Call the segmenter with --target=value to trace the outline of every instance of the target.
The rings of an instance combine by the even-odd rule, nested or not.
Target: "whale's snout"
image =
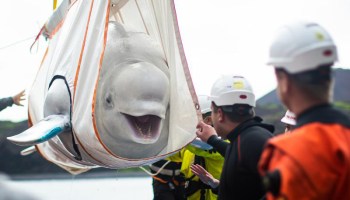
[[[165,73],[157,67],[148,62],[135,60],[129,61],[117,65],[105,78],[102,89],[103,95],[103,108],[98,108],[103,114],[98,117],[106,117],[104,121],[105,127],[107,131],[103,133],[110,134],[112,138],[116,138],[121,137],[138,144],[153,144],[159,139],[168,108],[170,96],[169,79]],[[118,122],[125,121],[121,128],[114,125],[113,121]],[[112,123],[105,123],[109,121]]]
[[[115,109],[125,116],[132,131],[131,138],[134,142],[144,144],[150,144],[156,142],[160,135],[162,123],[165,117],[169,102],[169,81],[167,76],[157,67],[147,62],[135,62],[133,63],[126,63],[123,65],[119,74],[115,76],[113,86],[119,90],[114,90],[115,98],[118,101],[115,104]]]
[[[169,80],[165,73],[151,63],[145,62],[139,62],[129,63],[129,62],[122,65],[119,74],[114,77],[113,86],[118,89],[113,89],[117,103],[115,103],[116,108],[119,112],[134,116],[143,116],[154,115],[164,119],[169,102],[170,91],[169,86]]]

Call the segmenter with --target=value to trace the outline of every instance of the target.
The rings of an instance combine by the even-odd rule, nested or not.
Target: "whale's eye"
[[[109,95],[106,99],[107,104],[111,104],[111,97]]]
[[[111,94],[107,94],[105,100],[105,102],[106,106],[111,107],[115,106],[113,104],[112,94],[111,96]]]

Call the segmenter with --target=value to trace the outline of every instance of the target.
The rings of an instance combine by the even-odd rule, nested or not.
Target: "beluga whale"
[[[104,144],[112,151],[123,157],[134,158],[139,158],[142,156],[150,156],[160,152],[165,146],[168,139],[169,107],[170,91],[169,70],[159,46],[147,35],[143,33],[127,31],[118,22],[110,22],[108,26],[108,30],[107,44],[97,89],[95,111],[95,115],[98,135],[101,132],[100,137]],[[137,144],[137,148],[126,148],[134,145],[132,144]]]
[[[168,137],[168,130],[169,116],[168,112],[170,91],[169,82],[169,70],[159,46],[147,35],[141,32],[127,31],[119,22],[109,22],[107,40],[103,61],[96,90],[96,95],[95,110],[94,114],[96,122],[96,131],[101,141],[109,150],[122,157],[134,159],[157,154],[166,146]],[[20,134],[7,138],[13,143],[24,146],[37,144],[48,140],[57,135],[63,140],[71,135],[72,125],[70,121],[70,96],[64,77],[54,76],[50,84],[44,103],[44,116],[45,118],[31,128]],[[74,153],[74,149],[70,147],[71,152]],[[67,133],[60,136],[61,133]]]
[[[6,138],[15,144],[29,147],[20,154],[27,155],[36,151],[46,159],[73,174],[78,174],[97,167],[102,167],[116,169],[143,166],[164,158],[178,151],[195,139],[195,127],[200,115],[198,103],[184,54],[175,14],[175,6],[172,0],[164,2],[163,0],[147,1],[143,4],[139,4],[134,0],[123,0],[101,1],[84,0],[76,1],[64,0],[39,33],[49,39],[49,44],[28,97],[28,119],[30,126],[25,132]]]

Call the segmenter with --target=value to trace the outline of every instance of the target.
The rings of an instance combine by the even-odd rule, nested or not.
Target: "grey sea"
[[[32,194],[42,200],[113,200],[149,200],[153,199],[152,182],[152,177],[143,177],[99,178],[77,179],[73,177],[70,179],[59,179],[27,180],[12,180],[9,184],[18,189]]]

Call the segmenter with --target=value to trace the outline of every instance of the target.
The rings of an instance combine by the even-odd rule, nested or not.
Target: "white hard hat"
[[[203,114],[207,114],[205,113],[211,112],[211,101],[210,101],[208,96],[206,95],[198,95],[198,99],[200,106],[202,115]]]
[[[281,122],[282,122],[286,124],[292,125],[296,125],[296,117],[294,113],[288,110],[287,110],[284,116],[281,120]]]
[[[246,104],[255,107],[255,96],[252,89],[251,85],[249,83],[244,77],[240,76],[222,76],[221,78],[217,79],[215,83],[213,85],[211,91],[211,95],[209,96],[209,100],[213,101],[217,106],[221,106],[239,104]]]
[[[270,52],[269,59],[267,64],[275,66],[277,68],[283,68],[289,73],[293,74],[301,72],[315,69],[321,65],[333,63],[338,60],[336,47],[331,37],[326,30],[316,23],[304,22],[297,22],[292,24],[282,27],[270,47]]]

